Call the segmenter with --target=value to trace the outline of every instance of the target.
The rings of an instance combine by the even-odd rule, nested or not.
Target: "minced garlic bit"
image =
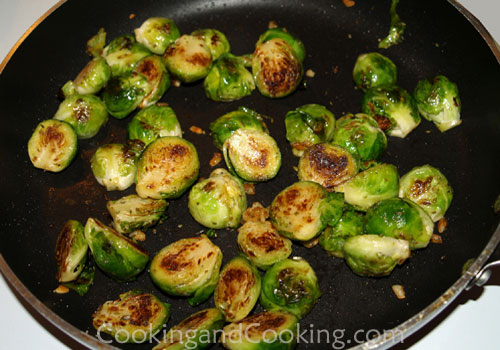
[[[312,78],[315,76],[315,72],[313,70],[309,69],[308,69],[305,74],[307,77]]]
[[[442,244],[443,242],[442,237],[440,235],[434,234],[431,237],[431,242],[437,244]]]
[[[146,235],[143,231],[139,230],[135,230],[129,234],[130,238],[136,240],[136,241],[140,241],[142,242],[146,240]]]
[[[67,288],[67,287],[63,285],[59,285],[55,290],[53,290],[54,293],[61,294],[65,294],[69,292],[69,288]]]
[[[311,239],[312,240],[302,242],[303,246],[309,249],[315,247],[319,242],[319,237],[318,237]]]
[[[134,19],[136,15],[133,13],[132,12],[129,16],[129,19]]]
[[[343,4],[347,7],[351,7],[355,5],[355,1],[351,0],[342,0]]]
[[[446,230],[448,223],[447,219],[443,217],[438,222],[437,228],[439,233],[441,234],[442,233]]]
[[[393,291],[396,296],[399,300],[401,300],[406,298],[404,287],[401,285],[393,285],[392,288]]]
[[[296,172],[298,172],[298,167],[297,166],[293,166],[293,170]]]
[[[276,27],[278,27],[277,23],[273,20],[272,20],[270,21],[269,21],[268,25],[268,29],[278,28]]]
[[[222,159],[222,157],[221,153],[217,152],[215,152],[209,163],[210,166],[213,167],[214,167],[220,163]]]
[[[250,195],[254,195],[256,194],[255,189],[255,185],[252,183],[244,183],[244,187],[246,194]]]
[[[192,126],[188,129],[192,132],[199,135],[201,134],[205,134],[205,131],[202,129],[196,126]]]
[[[155,104],[160,107],[165,107],[169,106],[169,104],[165,102],[159,102]]]
[[[181,85],[181,81],[177,79],[173,79],[172,81],[172,85],[177,88],[178,87],[182,86]]]

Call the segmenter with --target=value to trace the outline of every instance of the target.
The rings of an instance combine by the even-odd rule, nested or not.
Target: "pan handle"
[[[474,286],[482,287],[489,279],[491,275],[491,269],[496,266],[500,266],[500,260],[498,260],[487,264],[480,270],[467,286],[465,290],[469,290]]]

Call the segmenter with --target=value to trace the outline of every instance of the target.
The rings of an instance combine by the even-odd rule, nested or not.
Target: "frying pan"
[[[342,112],[359,111],[361,92],[354,90],[350,74],[355,57],[363,52],[376,50],[377,40],[387,33],[388,4],[375,1],[358,2],[354,8],[347,9],[340,3],[317,1],[305,4],[298,2],[235,1],[206,3],[201,1],[160,3],[148,1],[137,4],[131,1],[102,3],[70,1],[64,4],[32,33],[14,54],[0,78],[0,98],[9,131],[2,140],[2,196],[9,205],[3,212],[5,219],[1,224],[2,272],[22,293],[34,303],[49,320],[88,346],[95,348],[103,345],[76,329],[92,332],[90,314],[105,300],[114,299],[121,292],[137,287],[161,295],[144,272],[135,283],[117,284],[97,272],[95,284],[87,296],[81,298],[71,293],[61,297],[50,292],[55,288],[53,253],[56,236],[68,217],[85,221],[90,215],[106,219],[104,198],[117,198],[123,193],[107,193],[94,182],[89,171],[88,159],[97,146],[103,143],[124,141],[126,121],[111,120],[96,138],[83,142],[79,158],[62,174],[49,174],[33,169],[26,155],[26,141],[37,123],[52,116],[60,102],[54,97],[58,89],[67,79],[75,76],[86,62],[83,43],[103,25],[111,37],[130,32],[149,16],[161,14],[173,18],[184,33],[202,27],[216,27],[227,34],[236,54],[250,52],[257,37],[272,19],[293,31],[305,42],[308,52],[306,67],[314,70],[317,76],[307,81],[307,87],[282,100],[267,100],[257,93],[239,102],[218,105],[205,99],[201,84],[170,90],[163,99],[174,108],[185,131],[193,124],[207,130],[210,120],[243,104],[275,119],[269,126],[283,153],[283,168],[275,180],[257,186],[257,194],[249,199],[267,204],[280,190],[296,180],[292,168],[296,163],[284,138],[283,117],[287,111],[305,103],[315,102],[327,105],[339,116]],[[405,140],[391,138],[384,160],[398,165],[401,175],[414,166],[429,163],[438,167],[446,174],[455,190],[454,202],[447,215],[450,222],[443,245],[433,245],[419,252],[388,278],[368,279],[354,276],[342,261],[329,259],[319,248],[309,250],[295,245],[293,254],[305,257],[317,271],[323,293],[321,301],[302,323],[322,328],[346,330],[344,340],[353,339],[356,329],[399,329],[408,335],[421,326],[460,292],[484,263],[499,241],[498,220],[491,211],[491,204],[500,190],[496,176],[500,166],[494,162],[499,148],[500,122],[496,115],[498,64],[488,45],[449,2],[401,2],[399,11],[408,26],[405,42],[384,52],[399,66],[399,85],[411,90],[419,79],[437,74],[445,74],[458,83],[464,105],[462,126],[441,135],[426,121]],[[168,221],[158,229],[158,235],[149,234],[145,247],[153,255],[168,242],[200,232],[200,226],[188,219],[186,200],[185,196],[170,204]],[[211,305],[211,301],[193,310],[184,300],[161,296],[174,306],[169,326],[177,323],[189,313]],[[185,137],[197,146],[202,164],[207,164],[214,150],[209,137],[187,133]],[[223,249],[226,261],[236,254],[235,232],[221,231],[216,242]],[[394,298],[390,286],[397,283],[405,286],[408,298],[402,303]],[[471,257],[479,257],[462,277],[462,264]],[[389,342],[376,338],[365,346],[389,346]],[[299,348],[316,350],[318,344],[301,344]],[[200,176],[207,176],[211,168],[205,165]],[[123,348],[151,348],[150,344]],[[136,15],[134,21],[128,20],[130,12]]]

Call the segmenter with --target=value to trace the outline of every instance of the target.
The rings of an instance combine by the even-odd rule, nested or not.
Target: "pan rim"
[[[398,326],[386,331],[379,336],[369,341],[350,348],[351,350],[372,349],[386,349],[396,344],[402,339],[407,338],[424,326],[447,307],[469,284],[482,268],[500,242],[500,223],[481,253],[457,281],[433,302],[424,309]],[[7,281],[10,288],[33,307],[36,312],[67,336],[79,343],[91,349],[120,350],[116,347],[102,342],[72,325],[46,306],[25,286],[8,265],[0,252],[0,271]],[[468,20],[485,41],[500,65],[500,47],[482,23],[460,3],[456,0],[446,0]],[[0,76],[14,54],[27,37],[37,28],[40,23],[68,0],[60,0],[34,22],[14,45],[0,64]]]

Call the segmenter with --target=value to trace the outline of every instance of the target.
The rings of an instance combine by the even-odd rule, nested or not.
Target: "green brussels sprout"
[[[238,235],[237,240],[239,248],[250,261],[260,269],[266,270],[276,263],[289,257],[292,252],[292,242],[288,239],[280,235],[269,221],[246,221],[238,230]]]
[[[415,167],[401,178],[399,190],[399,197],[408,199],[419,205],[431,218],[435,222],[443,218],[452,201],[453,195],[453,191],[446,178],[439,170],[429,165]]]
[[[166,217],[165,212],[168,206],[168,202],[164,200],[158,200],[138,197],[140,196],[133,194],[131,195],[125,196],[117,200],[108,201],[106,206],[113,219],[113,226],[119,233],[126,234],[134,231],[148,228],[153,226],[162,221]]]
[[[140,158],[137,167],[136,191],[139,196],[144,198],[163,199],[172,199],[180,197],[196,180],[199,174],[200,165],[197,151],[193,144],[186,140],[176,136],[167,136],[158,138],[147,146]]]
[[[261,182],[269,180],[276,176],[281,166],[281,153],[277,143],[270,135],[263,131],[240,128],[233,133],[224,143],[223,148],[223,153],[226,164],[229,170],[235,175],[246,181],[255,182]]]
[[[382,200],[392,198],[398,196],[399,186],[399,176],[396,166],[389,164],[379,164],[359,173],[349,181],[335,188],[335,191],[344,193],[344,199],[346,203],[354,206],[356,210],[366,211],[374,204]]]
[[[358,162],[349,151],[342,147],[325,143],[319,143],[308,148],[299,160],[298,169],[298,178],[302,181],[312,181],[318,183],[324,187],[329,191],[332,191],[334,187],[340,185],[349,180],[357,174],[358,170]]]
[[[135,145],[113,144],[107,144],[99,147],[94,154],[91,160],[91,169],[97,181],[100,185],[105,186],[107,191],[124,190],[131,186],[135,182],[137,167],[137,159],[142,148],[137,149]]]
[[[427,246],[433,233],[434,223],[427,213],[416,204],[406,199],[401,199],[396,197],[384,200],[377,203],[368,210],[365,219],[365,233],[381,235],[401,239],[409,240],[410,249],[414,249],[423,248]]]
[[[33,165],[37,168],[53,172],[59,172],[65,169],[70,164],[77,154],[78,137],[72,126],[66,122],[53,119],[43,121],[38,124],[28,142],[28,151],[29,157]]]
[[[344,258],[344,254],[343,249],[346,239],[354,236],[364,234],[364,215],[353,210],[346,210],[336,225],[327,227],[320,236],[319,243],[328,254],[340,258]]]
[[[399,16],[396,11],[399,0],[392,0],[390,10],[390,18],[391,18],[389,34],[382,40],[380,42],[378,47],[386,49],[394,45],[400,44],[403,40],[403,34],[406,28],[406,23],[402,22]]]
[[[216,119],[215,121],[211,122],[209,126],[215,146],[221,150],[223,149],[224,142],[238,129],[247,129],[256,130],[268,133],[268,130],[262,116],[258,113],[246,107],[239,107],[238,110],[227,113]]]
[[[325,107],[318,104],[308,104],[299,107],[292,111],[287,112],[285,119],[286,137],[292,147],[292,151],[295,156],[301,157],[306,149],[318,143],[331,141],[335,127],[335,115]]]
[[[93,95],[80,95],[76,94],[68,97],[60,104],[58,109],[53,118],[59,120],[69,123],[74,129],[80,139],[87,139],[96,135],[100,129],[108,120],[108,115],[104,103],[97,97]]]
[[[443,132],[461,124],[460,114],[461,110],[461,101],[459,95],[458,89],[456,84],[452,82],[445,76],[440,75],[430,79],[419,81],[414,91],[413,95],[415,99],[418,110],[423,117],[428,120],[434,122],[438,129]]]
[[[353,78],[356,85],[364,91],[373,88],[386,88],[395,85],[397,80],[397,67],[388,57],[376,52],[372,52],[358,56],[353,71]]]
[[[214,290],[216,286],[222,261],[222,253],[219,247],[213,244],[204,234],[199,237],[182,239],[172,243],[162,249],[153,259],[150,266],[150,275],[153,281],[158,287],[169,295],[191,297],[187,300],[192,307],[208,299]]]
[[[69,282],[63,283],[64,286],[74,291],[81,296],[83,296],[88,293],[92,284],[93,284],[95,272],[95,266],[87,262],[81,272],[75,280]]]
[[[171,328],[162,341],[155,346],[152,350],[177,350],[194,349],[201,350],[205,349],[216,342],[217,334],[222,328],[225,322],[223,314],[216,308],[210,308],[199,311],[183,320],[181,323]]]
[[[104,59],[101,57],[96,57],[90,61],[77,76],[73,81],[69,81],[63,86],[62,90],[65,97],[75,94],[85,95],[98,93],[107,83],[111,75],[111,70]]]
[[[175,136],[182,137],[182,132],[180,124],[172,108],[166,105],[160,104],[156,104],[145,108],[139,111],[132,119],[128,125],[128,136],[130,140],[140,140],[147,146],[153,141],[160,137],[169,136]]]
[[[130,74],[118,77],[113,77],[109,80],[108,85],[104,88],[102,96],[104,102],[107,110],[111,115],[117,119],[122,119],[126,117],[140,105],[144,98],[151,93],[151,86],[143,75],[133,72]]]
[[[98,57],[102,55],[103,50],[105,46],[106,40],[106,33],[104,29],[105,28],[100,28],[98,32],[87,41],[87,52],[90,56],[94,57]]]
[[[257,268],[250,263],[245,257],[237,256],[227,263],[223,268],[220,274],[218,282],[214,292],[214,296],[215,306],[221,311],[228,322],[234,322],[239,321],[246,317],[252,310],[258,301],[261,290],[261,278]]]
[[[137,63],[144,57],[151,55],[151,53],[144,45],[137,43],[134,37],[130,35],[124,35],[116,38],[109,43],[103,50],[102,55],[111,69],[112,76],[122,76],[131,73]]]
[[[335,225],[342,215],[344,203],[343,200],[343,194],[335,193],[329,193],[320,185],[314,182],[306,181],[299,181],[289,186],[280,192],[274,199],[271,205],[270,212],[270,220],[279,233],[293,240],[308,241],[319,235],[327,225]]]
[[[136,40],[147,48],[152,52],[159,55],[163,54],[168,46],[180,37],[180,32],[176,24],[170,19],[162,17],[151,17],[142,23],[140,27],[134,30]]]
[[[299,57],[292,47],[284,39],[275,38],[264,42],[258,46],[254,52],[252,63],[252,72],[257,88],[262,95],[272,98],[280,98],[288,95],[295,91],[302,79],[303,69],[301,61]]]
[[[294,315],[284,311],[277,310],[273,311],[267,311],[252,315],[240,321],[232,323],[224,327],[221,337],[221,342],[226,349],[233,350],[291,350],[295,348],[297,342],[298,318]]]
[[[225,102],[238,100],[246,96],[250,95],[255,88],[255,85],[252,74],[246,69],[241,58],[233,55],[229,53],[225,53],[215,61],[210,71],[204,81],[204,88],[206,96],[211,100]]]
[[[152,294],[143,292],[138,290],[133,290],[120,294],[119,299],[111,301],[107,301],[99,307],[93,315],[93,325],[97,331],[111,334],[119,343],[142,343],[149,340],[162,329],[164,324],[168,321],[170,314],[170,305],[162,301]]]
[[[407,91],[394,85],[394,87],[383,89],[378,88],[367,90],[362,100],[362,112],[373,116],[381,129],[391,136],[403,138],[405,137],[420,124],[421,120],[415,101]]]
[[[158,102],[170,86],[170,78],[167,70],[161,58],[155,55],[151,55],[140,60],[136,65],[133,72],[144,77],[147,81],[148,87],[144,90],[147,92],[139,105],[140,108],[144,108],[153,105]]]
[[[150,257],[145,250],[138,246],[135,242],[102,223],[98,219],[89,218],[85,226],[84,234],[97,266],[109,276],[119,281],[129,281],[134,279],[145,267]]]
[[[168,70],[181,81],[185,83],[189,83],[204,78],[210,71],[212,64],[212,56],[210,48],[201,37],[189,35],[182,35],[172,44],[168,46],[163,56],[164,61]]]
[[[256,43],[256,47],[265,42],[276,38],[281,39],[287,42],[293,49],[297,55],[301,62],[303,62],[306,56],[306,52],[305,47],[302,41],[296,37],[291,34],[284,28],[276,27],[278,28],[273,28],[269,29],[260,36],[258,42]]]
[[[56,260],[58,269],[57,274],[57,280],[60,282],[67,282],[75,280],[83,270],[87,256],[88,246],[84,234],[84,228],[82,224],[75,220],[68,220],[59,234],[56,243]]]
[[[359,113],[354,115],[348,114],[338,119],[336,128],[333,137],[332,144],[344,147],[356,157],[360,162],[378,159],[387,147],[387,139],[384,133],[379,127],[375,119],[363,113]]]
[[[230,52],[230,44],[227,38],[223,33],[216,29],[199,29],[192,32],[191,35],[203,39],[205,43],[210,50],[212,57],[214,61],[223,55]]]
[[[403,239],[397,239],[392,237],[380,236],[371,234],[353,236],[347,239],[344,244],[344,252],[345,260],[349,267],[357,274],[361,276],[368,276],[379,277],[389,275],[393,270],[397,264],[402,264],[406,259],[410,257],[410,253],[409,242]]]
[[[193,186],[189,194],[188,205],[190,213],[197,222],[204,226],[217,229],[238,227],[241,221],[242,214],[247,207],[247,203],[245,190],[239,179],[231,175],[224,168],[220,168],[213,171],[208,179],[204,179]]]
[[[265,309],[270,310],[283,310],[291,313],[300,318],[309,313],[321,295],[316,275],[313,269],[305,259],[297,257],[280,261],[267,270],[262,281],[262,289],[260,298],[260,302]]]

